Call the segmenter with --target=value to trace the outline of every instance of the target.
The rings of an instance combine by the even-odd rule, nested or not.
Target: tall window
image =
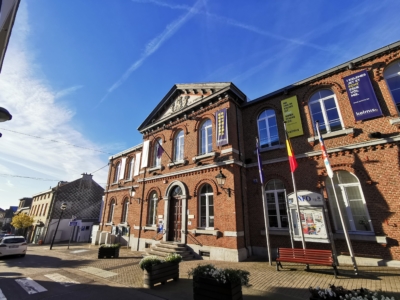
[[[282,181],[277,179],[273,179],[267,183],[266,188],[266,195],[267,205],[269,220],[269,228],[288,228],[288,219],[286,203],[286,196],[285,187]]]
[[[183,131],[179,131],[175,138],[175,142],[174,140],[175,146],[175,158],[174,156],[175,161],[183,160],[184,156],[184,133]]]
[[[154,192],[150,195],[149,204],[149,211],[148,220],[148,224],[151,225],[157,224],[156,220],[157,218],[157,213],[158,197],[156,192]]]
[[[271,147],[272,146],[279,145],[279,141],[277,123],[275,113],[273,110],[264,110],[258,118],[258,123],[259,141],[261,148]]]
[[[400,60],[398,60],[387,67],[384,72],[384,77],[390,90],[393,100],[394,101],[398,111],[400,114]]]
[[[130,179],[132,178],[132,174],[134,165],[134,158],[132,157],[130,158],[129,159],[129,163],[127,165],[126,179]]]
[[[336,193],[343,216],[345,222],[348,230],[354,232],[371,232],[373,231],[371,222],[364,198],[362,190],[357,177],[349,172],[345,171],[339,171],[334,174],[333,180]],[[335,226],[337,230],[343,230],[342,224],[340,220],[338,209],[330,178],[326,179],[326,186],[328,194],[330,206],[333,212]]]
[[[108,217],[108,223],[114,222],[113,221],[114,212],[115,206],[115,200],[111,200],[110,205],[110,207]]]
[[[213,228],[214,226],[214,213],[213,192],[212,188],[209,184],[205,184],[201,189],[200,194],[200,215],[199,219],[200,223],[199,226],[203,228]]]
[[[114,182],[118,182],[119,176],[121,165],[121,164],[122,163],[118,162],[115,168],[114,178],[113,182],[116,183]]]
[[[129,204],[129,200],[127,199],[125,199],[123,203],[123,209],[121,221],[122,223],[127,222],[128,218]]]
[[[313,124],[317,121],[319,121],[320,133],[327,133],[343,129],[343,126],[335,95],[332,91],[327,89],[323,89],[313,94],[310,99],[309,103]]]
[[[161,162],[162,148],[162,139],[157,139],[154,145],[153,162],[154,167],[158,167],[161,166]]]
[[[209,153],[212,151],[212,124],[211,120],[207,119],[202,125],[201,127],[200,134],[200,154],[204,154]]]

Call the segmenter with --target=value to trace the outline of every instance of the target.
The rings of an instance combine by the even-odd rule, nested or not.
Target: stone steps
[[[181,255],[183,260],[187,261],[188,260],[193,260],[194,256],[192,252],[187,248],[185,244],[179,243],[160,241],[160,243],[158,243],[145,250],[144,254],[143,252],[143,257],[152,255],[155,256],[162,258],[166,257],[168,254],[172,253],[176,253]]]

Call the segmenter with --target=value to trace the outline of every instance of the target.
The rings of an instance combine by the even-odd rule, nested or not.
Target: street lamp
[[[222,170],[220,170],[220,173],[215,177],[217,181],[218,186],[222,189],[227,192],[229,198],[230,196],[231,198],[231,190],[230,188],[226,188],[222,187],[224,186],[226,181],[226,177],[222,172]]]
[[[3,122],[8,121],[12,119],[12,115],[4,108],[0,107],[0,122]]]
[[[50,250],[52,250],[52,248],[56,235],[59,225],[61,219],[64,211],[66,209],[67,205],[66,203],[62,203],[61,208],[60,206],[61,211],[59,219],[54,233],[52,241],[50,246]]]

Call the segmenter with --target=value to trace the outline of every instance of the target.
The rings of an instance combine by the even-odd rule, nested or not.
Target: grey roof
[[[109,157],[109,160],[111,160],[120,156],[124,156],[122,155],[129,154],[131,152],[141,149],[143,145],[143,143],[137,145],[122,151]]]

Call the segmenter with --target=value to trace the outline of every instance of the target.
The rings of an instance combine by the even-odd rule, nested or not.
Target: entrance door
[[[181,240],[182,217],[182,200],[181,198],[182,192],[181,188],[178,186],[173,189],[173,190],[171,194],[170,206],[169,217],[169,229],[168,240],[171,241],[180,242]]]

